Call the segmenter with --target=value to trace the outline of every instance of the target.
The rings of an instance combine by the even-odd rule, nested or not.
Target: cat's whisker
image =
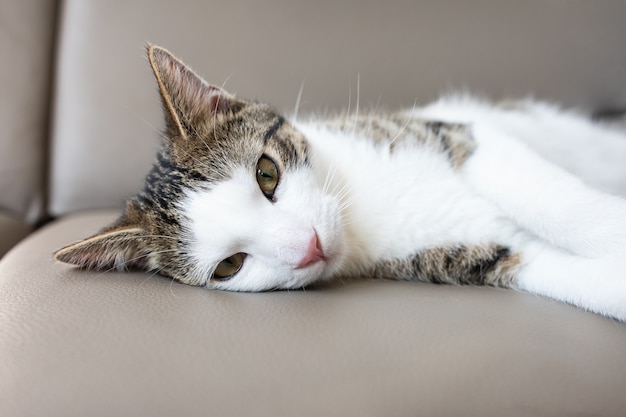
[[[161,271],[166,267],[170,265],[170,263],[167,264],[163,266],[165,267],[150,271],[149,270],[150,274],[149,273],[148,276],[141,281],[141,285],[145,285],[145,283],[146,283],[159,275],[160,275],[160,278],[165,278],[165,276],[161,274]],[[173,280],[175,279],[171,278],[169,279]]]
[[[412,117],[407,117],[406,123],[403,124],[397,134],[390,140],[388,145],[391,147],[391,146],[396,140],[400,138],[408,126],[413,120]],[[416,98],[412,107],[411,114],[415,111],[417,103],[417,99]]]
[[[346,281],[339,275],[337,275],[332,278],[332,279],[336,279],[340,284],[345,285],[346,283]]]
[[[327,195],[330,185],[334,179],[337,167],[336,164],[332,164],[328,169],[326,175],[326,179],[322,188],[322,193]]]
[[[331,164],[327,169],[325,179],[322,188],[322,193],[325,194],[328,192],[329,185],[332,180],[336,168],[336,164]]]
[[[363,135],[368,138],[372,129],[372,127],[374,120],[374,115],[375,113],[376,115],[379,110],[380,106],[380,102],[382,98],[382,95],[379,95],[376,102],[374,106],[370,111],[370,115],[368,118],[368,123]]]
[[[214,138],[217,138],[217,116],[218,112],[217,111],[213,111],[212,118],[213,118],[212,122],[213,130],[213,134]],[[225,91],[225,87],[232,75],[228,75],[221,85],[221,90]],[[221,97],[221,94],[219,98],[218,96],[218,104]]]
[[[347,109],[345,115],[345,119],[344,124],[348,124],[349,119],[351,111],[352,99],[352,89],[351,80],[349,80],[348,91],[348,102]]]
[[[300,86],[296,100],[295,107],[293,113],[293,120],[296,121],[299,115],[299,111],[301,103],[302,96],[304,88],[305,82],[303,81]]]
[[[370,115],[370,117],[368,117],[368,121],[367,126],[365,130],[364,134],[366,137],[369,136],[372,127],[373,121],[373,116]]]
[[[335,180],[335,176],[337,172],[337,170],[336,166],[335,166],[332,173],[332,176],[329,182],[327,187],[326,192],[333,195],[337,195],[336,190],[337,192],[337,187],[340,185]],[[333,186],[332,191],[330,188],[331,184]]]
[[[339,201],[341,202],[339,207],[340,211],[348,207],[352,204],[352,198],[344,198],[348,195],[347,191],[343,191],[341,195],[339,196],[338,197]]]
[[[167,275],[162,274],[162,270],[163,271],[174,263],[174,261],[170,261],[170,262],[164,264],[159,268],[149,271],[147,272],[152,272],[142,281],[142,285],[154,278],[158,275],[160,275],[160,278],[168,278],[170,281],[170,291],[172,291],[172,283],[177,281],[175,278],[166,276]]]
[[[352,129],[352,135],[355,135],[357,130],[359,116],[360,96],[360,73],[357,73],[357,79],[356,96],[355,113],[354,117],[354,121]]]
[[[342,213],[348,208],[352,205],[352,199],[348,199],[342,202],[338,208],[338,210],[341,214]]]
[[[173,286],[173,285],[178,281],[173,278],[170,279],[169,287],[170,295],[171,293],[172,297],[178,298],[182,298],[174,293]]]
[[[207,149],[207,151],[211,152],[211,149],[209,145],[204,138],[197,129],[196,125],[188,117],[188,116],[183,113],[182,109],[178,109],[178,113],[182,115],[185,119],[187,126],[191,127],[192,131],[193,134],[204,144]]]
[[[127,264],[131,264],[135,261],[145,258],[151,255],[157,255],[165,253],[179,252],[181,250],[178,248],[172,248],[170,249],[166,249],[155,251],[151,251],[150,253],[144,254],[131,258],[127,259],[123,263],[125,268]],[[109,270],[109,271],[117,269],[117,266],[110,269]]]
[[[339,214],[341,216],[341,220],[340,223],[342,227],[350,226],[354,222],[351,218],[350,220],[344,216],[344,211],[340,209]],[[345,211],[345,208],[344,209]]]
[[[391,147],[396,140],[400,138],[410,123],[411,121],[410,117],[409,119],[408,117],[406,123],[403,124],[397,134],[389,141],[388,146]]]
[[[349,191],[350,187],[349,183],[344,183],[342,187],[338,190],[337,191],[337,187],[339,187],[340,183],[336,182],[334,188],[331,193],[339,198],[340,198]]]
[[[380,103],[382,99],[382,95],[380,94],[379,94],[376,102],[373,109],[372,110],[373,113],[377,113],[380,107]]]

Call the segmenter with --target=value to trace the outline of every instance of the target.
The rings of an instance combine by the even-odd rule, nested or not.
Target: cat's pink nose
[[[317,262],[326,259],[318,236],[315,230],[313,236],[311,239],[308,246],[307,252],[297,265],[296,269],[300,269]]]

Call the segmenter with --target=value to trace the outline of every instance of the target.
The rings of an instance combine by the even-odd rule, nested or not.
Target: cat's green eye
[[[217,266],[213,274],[212,279],[219,281],[225,281],[233,277],[241,268],[244,262],[245,254],[241,253],[237,253],[220,262]]]
[[[263,194],[270,200],[273,196],[279,181],[279,171],[274,161],[266,156],[262,156],[258,161],[256,169],[256,179]]]

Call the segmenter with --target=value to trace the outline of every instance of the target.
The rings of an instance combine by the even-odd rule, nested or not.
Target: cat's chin
[[[285,283],[280,289],[290,290],[297,289],[302,289],[314,284],[330,280],[336,275],[339,269],[340,257],[337,253],[336,254],[328,255],[322,260],[301,270]]]

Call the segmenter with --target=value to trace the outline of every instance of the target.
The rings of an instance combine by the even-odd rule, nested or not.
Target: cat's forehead
[[[213,169],[229,171],[240,166],[254,166],[262,155],[270,156],[282,169],[293,168],[308,163],[308,147],[304,136],[281,115],[270,106],[258,103],[248,103],[235,112],[218,116],[195,128],[192,136],[183,141],[177,141],[173,147],[172,157],[187,167],[196,167],[202,163]]]

